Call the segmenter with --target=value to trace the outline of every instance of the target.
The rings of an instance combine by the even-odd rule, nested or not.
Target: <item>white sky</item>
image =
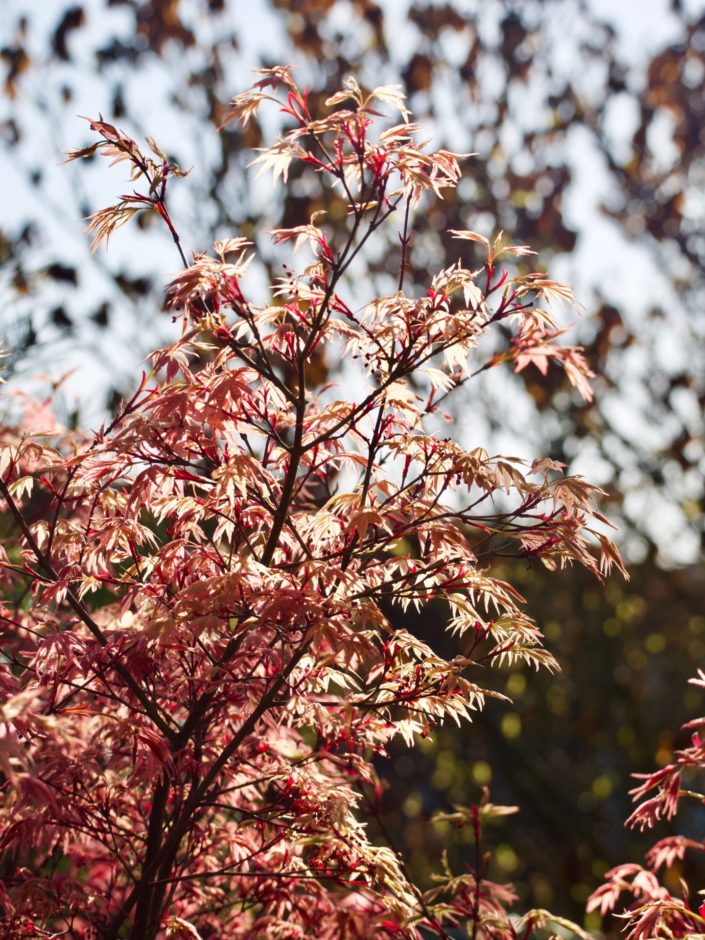
[[[72,187],[87,179],[91,188],[85,195],[93,208],[109,203],[123,183],[119,168],[111,172],[95,165],[87,176],[60,165],[60,152],[88,141],[85,125],[41,110],[55,99],[40,68],[23,79],[23,91],[34,104],[34,117],[22,148],[0,151],[0,177],[5,182],[0,218],[0,228],[14,229],[31,205],[44,217],[43,241],[47,258],[53,258],[58,244],[65,262],[80,264],[83,291],[105,294],[109,279],[100,253],[87,268],[83,235],[72,214],[80,215]],[[567,221],[580,228],[581,236],[574,252],[555,261],[551,274],[572,283],[588,311],[595,302],[593,284],[608,285],[609,298],[637,325],[646,307],[656,302],[673,312],[675,324],[680,304],[670,281],[639,245],[627,243],[618,228],[598,208],[610,195],[610,181],[598,149],[583,130],[577,127],[571,139],[572,184],[566,206]],[[218,142],[214,131],[210,137],[197,127],[184,128],[181,113],[168,107],[170,58],[190,55],[168,47],[163,62],[155,61],[151,69],[140,68],[139,111],[141,125],[167,149],[178,151],[185,165],[193,164],[193,176],[181,184],[182,191],[173,204],[176,217],[182,207],[189,213],[190,231],[208,226],[207,208],[187,208],[189,187],[196,184]],[[49,364],[55,371],[76,368],[69,392],[79,398],[89,421],[98,421],[101,409],[95,407],[107,372],[136,373],[129,354],[138,359],[153,343],[136,343],[133,324],[115,323],[110,343],[103,339],[87,358],[82,350],[67,350],[59,361]],[[615,24],[623,54],[636,66],[653,52],[678,39],[678,20],[670,10],[670,0],[589,0],[590,8]],[[77,64],[65,67],[67,77],[83,76],[71,106],[76,114],[94,115],[109,111],[105,80],[96,74],[91,52],[100,38],[115,35],[116,28],[130,29],[130,11],[113,8],[106,18],[101,0],[84,0],[88,25],[71,36],[71,50]],[[271,61],[287,57],[287,45],[281,17],[263,0],[229,3],[228,26],[235,25],[240,47],[230,66],[233,91],[248,85],[251,77],[246,64],[265,56]],[[140,240],[140,257],[136,259],[130,231],[118,232],[111,243],[111,265],[120,262],[129,271],[159,272],[165,283],[178,267],[172,244],[160,232]],[[0,0],[0,45],[11,44],[13,25],[22,11],[32,14],[33,57],[40,61],[66,0]],[[416,32],[406,16],[411,0],[382,0],[394,64],[401,69],[416,48]],[[670,560],[687,561],[697,550],[695,539],[684,533],[680,520],[663,503],[640,507],[662,531],[668,543],[679,547]],[[612,101],[607,121],[616,138],[626,137],[635,117],[626,98]],[[523,442],[510,433],[496,442],[498,448],[533,457],[534,443],[530,433]],[[436,98],[437,120],[447,127],[457,127],[453,94]],[[498,20],[495,6],[457,0],[458,8],[476,12],[487,30]],[[50,199],[27,183],[26,169],[40,164],[50,181]],[[574,72],[574,43],[556,43],[555,69]],[[656,352],[672,364],[687,353],[674,330],[672,342],[664,341]],[[605,402],[615,421],[633,421],[640,409],[627,408],[622,398]],[[601,467],[588,447],[575,469],[599,481]],[[448,76],[466,52],[461,40],[447,40]],[[350,32],[352,8],[341,2],[333,19],[343,36]],[[658,447],[660,429],[645,422],[638,433]],[[271,190],[262,183],[256,190],[263,213],[272,205]],[[576,26],[557,15],[555,25],[559,37]],[[198,26],[216,35],[219,19],[199,19]],[[532,101],[520,101],[522,121],[532,121]],[[176,334],[164,318],[155,342]],[[686,9],[705,13],[705,0],[686,0]],[[370,77],[373,82],[394,80],[393,66],[389,75]],[[52,65],[52,82],[61,82],[61,70]],[[182,6],[199,11],[198,0],[188,0]],[[653,494],[638,493],[635,499],[654,500]],[[586,73],[584,81],[587,94],[592,77]],[[9,302],[0,317],[16,308]],[[8,104],[0,102],[0,121]],[[466,142],[459,139],[457,149],[466,149]],[[631,389],[637,400],[643,389]]]

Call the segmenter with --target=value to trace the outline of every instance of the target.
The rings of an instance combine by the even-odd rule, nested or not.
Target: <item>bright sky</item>
[[[86,202],[92,209],[112,201],[123,180],[119,169],[109,172],[97,165],[84,175],[60,165],[62,151],[87,142],[86,127],[78,119],[66,121],[55,105],[63,70],[52,65],[52,88],[40,68],[29,73],[22,87],[32,104],[28,133],[20,148],[0,150],[0,175],[6,184],[0,219],[0,228],[15,229],[30,205],[43,219],[42,247],[36,249],[35,264],[55,256],[55,245],[66,262],[80,264],[82,289],[94,297],[105,295],[110,281],[102,252],[87,267],[84,239],[77,221]],[[599,204],[610,199],[610,183],[600,153],[584,131],[577,128],[571,142],[572,184],[566,208],[568,221],[580,227],[581,237],[573,254],[557,259],[551,275],[571,282],[588,312],[594,304],[593,284],[607,285],[610,299],[637,325],[646,305],[660,302],[669,312],[672,326],[654,350],[634,349],[631,364],[644,374],[647,355],[661,355],[671,367],[689,352],[680,339],[679,318],[686,316],[669,280],[639,245],[627,243],[616,225],[600,212]],[[132,106],[138,103],[141,127],[194,169],[173,203],[176,217],[184,217],[195,248],[205,248],[199,233],[209,231],[208,208],[189,204],[189,186],[196,185],[218,143],[215,132],[208,136],[197,123],[184,129],[182,112],[169,107],[170,69],[182,66],[172,59],[190,55],[171,48],[151,69],[142,69],[137,90],[126,80]],[[56,373],[74,367],[69,393],[80,400],[88,421],[98,422],[106,373],[135,375],[135,359],[176,331],[164,317],[155,336],[153,311],[148,310],[136,332],[132,317],[113,324],[110,343],[96,330],[93,349],[67,349],[48,366]],[[678,21],[666,0],[588,0],[588,6],[614,23],[626,56],[636,65],[678,36]],[[102,0],[84,0],[88,24],[71,38],[71,51],[78,65],[65,67],[66,78],[82,75],[71,107],[75,114],[109,113],[105,79],[96,74],[91,52],[99,39],[130,28],[130,12],[117,6],[105,14]],[[228,59],[232,91],[250,84],[248,65],[264,57],[271,61],[288,58],[282,19],[265,0],[229,3],[227,17],[239,37],[239,54]],[[158,233],[141,238],[138,258],[129,231],[118,233],[111,244],[111,267],[158,274],[165,283],[178,268],[171,242]],[[10,44],[17,17],[24,11],[32,16],[33,57],[40,62],[59,16],[66,6],[64,0],[4,0],[0,14],[0,46]],[[382,0],[394,63],[388,74],[367,76],[370,83],[394,81],[416,47],[415,28],[406,16],[412,0]],[[628,498],[646,503],[639,508],[664,532],[667,543],[678,546],[677,562],[694,556],[696,541],[683,534],[680,518],[667,504],[649,505],[653,495],[637,492]],[[457,97],[451,92],[454,67],[466,53],[462,39],[447,40],[448,90],[440,83],[436,105],[440,126],[457,129]],[[580,34],[580,22],[557,9],[554,69],[574,72],[575,46]],[[639,404],[645,389],[633,384],[603,402],[616,422],[625,422],[630,435],[640,412]],[[608,123],[616,137],[626,137],[634,118],[627,98],[611,102]],[[527,411],[524,422],[530,433],[520,442],[512,432],[496,441],[496,448],[533,456],[536,441],[531,438],[531,413]],[[491,31],[498,18],[492,5],[466,0],[456,0],[458,8],[478,15],[481,29]],[[183,0],[182,9],[192,9],[203,39],[216,36],[218,19],[198,17],[199,0]],[[575,469],[598,482],[602,467],[588,447]],[[332,19],[342,36],[351,34],[352,7],[340,2]],[[48,178],[50,197],[27,183],[27,171],[40,166]],[[264,214],[273,203],[270,186],[263,181],[251,190]],[[523,122],[543,118],[528,96],[516,102]],[[658,447],[664,430],[644,420],[637,433]],[[685,0],[685,6],[694,12],[705,11],[705,0]],[[16,315],[17,305],[14,299],[4,306],[3,318]],[[587,96],[594,77],[587,71],[583,79]],[[456,149],[469,149],[470,141],[457,140]],[[79,181],[90,186],[90,191],[77,191]],[[9,104],[0,102],[0,121]],[[481,423],[473,431],[483,435]]]

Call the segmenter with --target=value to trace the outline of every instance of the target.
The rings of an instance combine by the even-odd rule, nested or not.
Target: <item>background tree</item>
[[[14,17],[5,27],[7,173],[26,198],[8,217],[5,250],[7,276],[21,293],[5,329],[56,349],[62,335],[66,367],[88,361],[73,350],[89,350],[107,327],[115,352],[106,369],[123,392],[119,363],[150,346],[162,284],[157,239],[147,230],[139,263],[126,251],[88,261],[75,219],[103,203],[104,183],[92,167],[73,178],[73,191],[37,154],[59,154],[75,137],[75,115],[101,109],[141,134],[148,125],[182,165],[196,168],[175,209],[198,250],[235,226],[249,238],[259,225],[267,227],[267,194],[244,185],[242,148],[257,145],[262,129],[253,121],[246,133],[214,134],[233,86],[246,80],[247,69],[270,56],[298,61],[324,95],[352,70],[365,80],[405,81],[416,113],[431,123],[439,145],[480,152],[460,199],[429,211],[438,233],[410,246],[410,282],[426,283],[429,265],[446,250],[444,226],[481,228],[492,219],[546,256],[561,255],[559,271],[570,277],[591,314],[581,333],[602,385],[598,404],[584,404],[568,395],[561,380],[523,378],[529,392],[519,416],[507,415],[489,380],[483,419],[506,436],[515,424],[531,424],[537,454],[546,440],[556,459],[591,460],[641,539],[634,552],[652,543],[676,561],[693,560],[702,528],[702,330],[697,195],[702,164],[699,111],[703,85],[702,4],[661,3],[633,18],[627,5],[614,22],[580,0],[462,5],[410,4],[406,18],[377,3],[264,3],[248,7],[248,16],[228,1],[101,0],[42,9],[13,0]],[[316,208],[316,191],[294,186],[288,197],[286,224],[304,224]],[[384,252],[368,262],[384,284]]]

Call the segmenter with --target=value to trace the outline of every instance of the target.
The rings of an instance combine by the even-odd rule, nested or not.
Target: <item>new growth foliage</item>
[[[705,938],[705,902],[702,889],[694,897],[686,879],[674,877],[688,855],[699,855],[705,851],[705,840],[677,834],[666,836],[656,841],[646,854],[646,866],[633,863],[620,864],[606,873],[605,883],[592,894],[588,903],[588,910],[599,910],[603,916],[616,911],[628,940],[647,940],[652,937]],[[705,798],[700,781],[705,768],[704,717],[699,717],[687,723],[682,730],[690,736],[690,745],[675,750],[669,763],[654,772],[634,775],[639,782],[630,793],[637,805],[626,823],[633,828],[650,829],[662,821],[671,821],[678,815],[682,802],[705,803]],[[700,669],[697,677],[690,680],[693,685],[705,689],[705,673]]]
[[[289,129],[255,161],[285,181],[291,161],[304,161],[325,187],[344,193],[350,222],[342,244],[330,243],[323,214],[301,227],[273,231],[274,242],[302,249],[278,277],[265,306],[249,301],[245,273],[256,247],[237,237],[217,242],[213,254],[196,254],[167,288],[168,304],[184,320],[181,339],[153,355],[151,371],[106,427],[91,435],[62,428],[39,406],[27,405],[24,425],[3,428],[0,486],[8,535],[4,538],[0,736],[3,936],[162,937],[294,938],[447,937],[463,928],[471,938],[528,938],[555,920],[544,910],[512,915],[513,890],[489,881],[481,841],[483,819],[509,811],[485,801],[451,815],[455,825],[472,827],[476,848],[467,873],[444,872],[429,893],[415,887],[394,847],[371,840],[365,823],[378,809],[381,787],[373,762],[396,736],[410,745],[444,721],[468,722],[488,697],[487,667],[513,661],[556,668],[516,590],[492,576],[492,557],[509,555],[559,567],[576,561],[598,574],[621,562],[592,507],[596,489],[548,459],[531,463],[465,448],[434,430],[445,398],[479,371],[502,363],[546,369],[553,360],[586,397],[590,373],[578,350],[559,346],[551,306],[571,293],[542,274],[511,272],[503,263],[529,250],[458,231],[458,253],[418,297],[404,294],[406,255],[414,213],[428,191],[439,194],[460,180],[460,156],[420,143],[398,87],[383,87],[366,94],[353,79],[315,115],[288,68],[273,68],[234,102],[226,120],[245,123],[262,105],[282,108]],[[90,124],[100,140],[71,159],[95,152],[130,165],[133,182],[147,187],[92,215],[89,228],[99,244],[137,208],[157,211],[182,253],[180,238],[166,208],[167,183],[178,172],[153,142],[147,158],[135,142],[102,120]],[[359,253],[382,225],[398,226],[397,290],[358,304],[345,286]],[[459,637],[458,654],[447,660],[400,625],[404,610],[440,600],[448,606],[448,629]],[[313,362],[319,355],[342,356],[360,375],[355,397],[316,384]],[[505,338],[505,350],[484,356],[480,342],[489,332]],[[402,119],[393,125],[378,112],[392,110]]]

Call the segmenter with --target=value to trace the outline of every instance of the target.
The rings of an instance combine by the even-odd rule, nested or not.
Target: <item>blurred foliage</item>
[[[138,134],[152,133],[192,174],[175,208],[187,244],[200,251],[222,233],[255,234],[270,225],[276,200],[249,184],[243,170],[243,150],[259,144],[261,129],[215,133],[230,96],[248,82],[248,68],[282,59],[296,62],[317,93],[323,94],[351,70],[367,83],[401,80],[410,92],[412,108],[442,146],[476,152],[458,197],[425,209],[438,235],[412,243],[408,290],[425,288],[437,257],[457,254],[444,232],[448,228],[502,228],[538,250],[548,264],[555,255],[577,259],[563,266],[589,310],[579,331],[599,380],[595,404],[587,405],[569,394],[558,371],[545,380],[527,370],[517,381],[529,394],[522,409],[507,409],[507,391],[490,380],[466,406],[500,433],[521,431],[531,447],[559,459],[589,461],[598,467],[615,506],[637,534],[631,548],[642,555],[652,546],[676,561],[693,557],[703,532],[705,321],[702,311],[704,134],[705,5],[658,0],[648,15],[664,22],[663,40],[638,59],[629,45],[639,21],[622,12],[614,23],[588,0],[411,1],[406,8],[373,0],[260,0],[244,8],[231,0],[89,0],[38,5],[28,0],[9,0],[0,55],[6,97],[0,122],[7,166],[23,208],[6,223],[0,247],[0,277],[13,292],[3,330],[22,366],[33,348],[53,362],[63,347],[71,366],[99,355],[104,361],[103,393],[130,381],[135,354],[168,333],[168,318],[157,316],[166,264],[146,214],[139,271],[125,258],[89,257],[78,219],[99,206],[106,183],[91,167],[69,171],[55,166],[60,151],[81,142],[75,114],[98,110]],[[302,178],[282,207],[284,225],[301,224],[319,207],[317,188]],[[384,253],[366,259],[377,291],[389,286]],[[609,267],[593,263],[593,243],[606,239],[615,244]],[[342,206],[327,222],[344,225]]]
[[[624,830],[629,772],[650,767],[654,749],[664,761],[674,743],[662,729],[677,726],[697,710],[685,681],[703,661],[702,571],[659,569],[664,559],[694,559],[703,536],[705,360],[703,181],[705,177],[705,3],[660,0],[648,15],[665,28],[651,31],[649,51],[635,56],[628,14],[613,22],[590,0],[412,0],[407,5],[361,0],[95,0],[46,4],[10,0],[5,4],[0,65],[5,94],[0,117],[0,144],[13,198],[0,235],[0,283],[6,295],[0,328],[18,373],[98,361],[106,401],[127,390],[136,356],[170,333],[169,317],[158,314],[165,275],[165,254],[148,216],[140,217],[138,266],[119,253],[89,255],[79,219],[111,199],[116,183],[88,165],[71,171],[57,167],[60,151],[83,143],[75,114],[102,112],[137,134],[153,134],[180,164],[195,168],[175,199],[174,214],[189,247],[203,251],[216,236],[236,233],[257,238],[272,222],[277,200],[245,177],[243,151],[260,143],[261,127],[215,132],[231,95],[249,83],[249,67],[293,60],[321,96],[351,70],[365,83],[404,81],[415,113],[442,147],[475,152],[457,200],[424,207],[437,235],[412,242],[407,290],[422,290],[439,257],[457,254],[444,233],[447,228],[504,229],[574,281],[587,310],[578,330],[598,379],[596,401],[588,405],[569,394],[559,374],[521,373],[513,388],[475,385],[462,407],[463,426],[525,440],[540,453],[600,469],[612,518],[622,515],[632,552],[644,556],[629,585],[611,582],[605,591],[580,572],[566,572],[547,589],[541,572],[519,568],[507,573],[543,626],[564,671],[558,677],[508,675],[505,690],[515,705],[492,703],[467,736],[448,727],[423,745],[423,759],[399,752],[390,758],[389,827],[398,833],[418,873],[441,845],[424,845],[420,822],[435,809],[476,798],[489,783],[494,801],[522,806],[511,844],[497,828],[498,864],[536,904],[560,906],[575,917],[606,866],[640,856],[640,836]],[[316,187],[300,177],[281,208],[284,225],[302,224],[320,205]],[[390,289],[385,253],[365,258],[375,293]],[[443,612],[425,613],[414,628],[441,646]],[[465,851],[462,832],[450,836],[456,863]],[[345,224],[343,204],[327,218],[332,227]]]
[[[385,797],[389,829],[402,834],[401,846],[421,881],[449,840],[451,864],[458,871],[471,861],[468,832],[438,831],[435,845],[428,842],[428,820],[434,812],[477,799],[483,786],[489,786],[493,802],[520,806],[520,817],[494,831],[498,880],[514,880],[530,906],[549,907],[582,921],[585,900],[609,867],[628,861],[638,861],[653,840],[622,825],[631,812],[630,775],[669,761],[674,747],[684,744],[670,729],[702,712],[702,693],[686,683],[705,659],[704,571],[694,567],[666,573],[650,564],[634,566],[630,583],[613,578],[603,587],[577,568],[553,574],[519,564],[507,569],[504,576],[524,594],[563,670],[557,675],[507,670],[505,681],[495,687],[513,700],[511,705],[491,700],[468,730],[445,726],[412,755],[400,745],[381,771],[392,781]],[[437,609],[433,618],[426,611],[412,619],[405,614],[405,624],[437,648],[453,642],[443,636],[444,611]],[[705,837],[705,815],[697,813],[679,822],[692,838]]]

